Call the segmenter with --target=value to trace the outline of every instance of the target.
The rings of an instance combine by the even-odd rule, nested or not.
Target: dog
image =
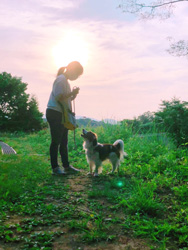
[[[96,134],[90,131],[89,132],[84,129],[82,131],[81,137],[82,136],[84,140],[83,147],[85,150],[87,161],[89,165],[90,169],[90,174],[96,176],[98,176],[98,171],[101,166],[103,161],[108,160],[111,162],[112,166],[112,172],[110,173],[114,173],[116,169],[119,171],[120,162],[124,159],[123,158],[127,156],[127,154],[124,150],[124,143],[121,139],[117,140],[112,144],[102,144],[98,143]]]

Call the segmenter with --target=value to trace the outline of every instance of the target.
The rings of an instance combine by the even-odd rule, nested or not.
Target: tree
[[[143,19],[152,19],[157,17],[163,20],[171,17],[171,16],[176,5],[183,2],[188,2],[188,0],[156,0],[155,2],[148,0],[121,0],[121,5],[120,3],[118,7],[122,9],[123,12],[128,13],[134,14],[138,16]],[[172,42],[170,45],[170,49],[167,50],[171,55],[176,56],[188,56],[188,41],[182,40],[180,40],[176,42]]]
[[[171,40],[173,39],[171,38],[168,39],[173,42],[171,42],[170,47],[171,48],[167,50],[171,55],[181,57],[179,56],[184,56],[188,57],[188,41],[182,40],[177,41],[177,42]]]
[[[0,131],[23,131],[40,130],[43,126],[43,120],[42,118],[43,114],[39,112],[37,102],[35,97],[33,96],[30,98],[29,94],[26,94],[27,84],[22,82],[21,78],[13,77],[9,74],[5,72],[0,74]]]
[[[145,124],[153,122],[154,118],[154,116],[153,112],[147,111],[149,112],[146,112],[143,114],[139,116],[138,116],[137,120],[138,118],[138,122],[139,121],[143,124]]]
[[[155,120],[156,124],[160,129],[164,129],[164,131],[170,134],[176,142],[178,146],[185,143],[188,143],[188,125],[187,127],[188,121],[188,102],[183,101],[183,102],[175,98],[174,98],[170,101],[163,101],[161,105],[160,111],[156,112],[155,115]]]

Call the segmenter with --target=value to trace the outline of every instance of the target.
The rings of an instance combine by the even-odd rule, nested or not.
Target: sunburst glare
[[[72,61],[78,61],[84,66],[87,64],[89,56],[89,50],[87,42],[84,39],[82,35],[77,32],[69,32],[53,47],[52,52],[52,53],[54,60],[56,66],[59,67],[65,66]]]

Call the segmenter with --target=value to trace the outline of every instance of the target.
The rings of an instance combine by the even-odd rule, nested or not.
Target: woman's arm
[[[60,94],[56,96],[56,101],[60,102],[61,103],[62,103],[68,99],[69,98],[71,98],[71,100],[74,100],[76,97],[79,91],[79,88],[75,88],[77,89],[73,89],[73,91],[67,94]]]

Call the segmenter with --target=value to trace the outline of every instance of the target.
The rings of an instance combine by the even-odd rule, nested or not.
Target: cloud
[[[1,0],[0,5],[0,27],[4,26],[8,28],[8,26],[17,28],[20,27],[32,28],[34,25],[40,27],[46,25],[51,26],[55,22],[69,17],[71,12],[75,9],[79,8],[80,4],[85,0],[52,0],[54,1],[48,0],[13,0],[15,1],[7,0]]]
[[[38,98],[40,110],[45,113],[46,106],[53,82],[57,71],[52,54],[52,49],[59,41],[63,39],[70,30],[77,33],[87,42],[89,51],[90,51],[88,65],[85,66],[84,75],[75,82],[71,82],[72,86],[76,85],[80,86],[81,90],[76,102],[76,111],[78,115],[91,116],[98,119],[105,118],[113,118],[120,119],[131,118],[147,111],[155,111],[163,99],[168,100],[176,95],[184,100],[188,100],[188,90],[187,81],[188,77],[187,66],[187,60],[170,56],[166,51],[169,45],[169,41],[165,37],[177,35],[178,38],[188,36],[186,32],[187,18],[185,9],[177,10],[177,16],[165,22],[153,21],[147,22],[131,21],[123,18],[124,14],[118,14],[122,15],[121,20],[109,19],[110,13],[106,14],[105,19],[102,21],[102,13],[98,20],[89,17],[91,9],[86,15],[79,9],[84,6],[85,1],[49,1],[2,0],[0,3],[0,25],[1,43],[0,52],[3,59],[0,63],[1,69],[23,78],[23,81],[28,83],[28,93],[35,94]],[[100,1],[97,1],[98,5],[97,10],[100,5]],[[110,11],[109,8],[102,11]],[[74,15],[77,11],[80,15]],[[183,10],[184,16],[181,14]]]
[[[48,7],[56,9],[60,9],[64,10],[67,9],[71,9],[77,7],[77,5],[81,3],[81,1],[77,1],[71,0],[73,1],[67,0],[63,0],[65,1],[59,0],[52,0],[54,1],[48,0],[39,0],[39,1],[37,0],[36,3],[40,4],[45,7]]]

